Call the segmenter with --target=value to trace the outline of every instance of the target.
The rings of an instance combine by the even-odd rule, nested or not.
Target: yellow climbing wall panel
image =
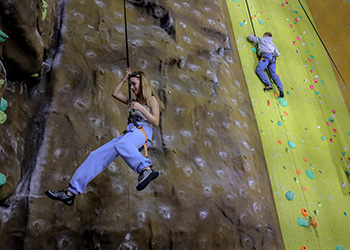
[[[348,234],[350,230],[350,211],[349,178],[345,172],[350,166],[350,117],[326,52],[300,4],[311,17],[305,1],[292,0],[288,1],[276,0],[263,1],[257,0],[226,0],[230,14],[234,33],[242,65],[260,132],[274,196],[277,210],[286,249],[337,249],[349,249],[350,241]],[[267,31],[273,33],[274,43],[282,54],[277,60],[277,70],[285,89],[285,100],[277,98],[278,90],[274,84],[274,91],[263,93],[264,86],[255,73],[258,60],[254,45],[247,40],[247,36],[253,33],[251,21],[258,37]],[[295,195],[291,198],[287,199],[286,193]],[[303,216],[302,209],[307,211],[307,216]],[[317,224],[313,226],[313,219]]]

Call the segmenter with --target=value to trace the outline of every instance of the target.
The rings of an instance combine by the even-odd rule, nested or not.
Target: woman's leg
[[[119,156],[117,151],[114,149],[115,144],[125,135],[123,135],[114,139],[92,152],[90,154],[80,167],[76,170],[70,181],[68,191],[72,192],[75,195],[82,193],[88,183],[109,166],[112,161]]]
[[[142,171],[141,170],[151,165],[152,164],[151,160],[143,156],[139,151],[140,147],[141,149],[145,142],[145,136],[142,131],[133,126],[115,145],[115,148],[118,153],[127,164],[129,166],[138,174]],[[145,129],[147,136],[151,136],[151,129]]]

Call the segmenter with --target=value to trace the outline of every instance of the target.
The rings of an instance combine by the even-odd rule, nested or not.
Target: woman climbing
[[[136,189],[139,191],[143,190],[153,180],[158,177],[159,172],[152,169],[152,165],[151,160],[147,158],[147,147],[152,137],[152,130],[151,125],[157,127],[159,123],[159,117],[160,111],[164,108],[164,104],[160,100],[144,73],[140,71],[131,73],[131,69],[127,68],[124,78],[120,82],[113,91],[112,96],[121,102],[128,105],[130,109],[129,123],[124,133],[120,136],[112,140],[91,153],[81,166],[77,169],[70,181],[68,190],[63,190],[55,192],[49,190],[44,193],[53,200],[58,200],[70,206],[73,205],[75,196],[82,193],[88,183],[109,166],[111,162],[119,156],[139,175]],[[129,80],[129,99],[120,92],[126,81]],[[136,97],[136,100],[131,100],[130,88]],[[138,151],[144,149],[146,157]]]

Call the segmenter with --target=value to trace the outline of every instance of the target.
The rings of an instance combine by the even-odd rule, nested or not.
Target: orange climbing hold
[[[303,246],[299,249],[303,250],[307,250],[307,247],[305,246]]]
[[[282,144],[282,141],[278,140],[278,143],[281,144]]]
[[[288,114],[285,110],[283,113],[287,116],[288,116]]]
[[[267,102],[268,106],[271,106],[271,103],[269,99]]]
[[[274,95],[276,97],[279,95],[275,92]]]
[[[305,158],[302,159],[306,162],[307,162],[307,159]]]
[[[308,215],[308,213],[306,209],[304,208],[303,207],[301,211],[304,217],[307,217]]]
[[[296,170],[296,173],[299,175],[301,175],[301,171],[300,170]]]
[[[318,225],[316,221],[315,222],[315,218],[312,222],[312,223],[315,228],[319,226]]]
[[[306,188],[306,187],[303,186],[302,189],[304,191],[308,190]]]

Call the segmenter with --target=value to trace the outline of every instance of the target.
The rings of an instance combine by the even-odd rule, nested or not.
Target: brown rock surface
[[[121,133],[126,126],[127,108],[111,97],[111,92],[122,76],[126,66],[124,30],[123,1],[103,1],[62,1],[47,1],[51,11],[43,25],[42,40],[49,41],[41,47],[47,49],[41,80],[38,84],[24,80],[7,84],[4,98],[9,101],[8,120],[0,128],[0,160],[3,172],[8,178],[8,183],[0,188],[1,212],[0,244],[8,249],[283,249],[283,245],[258,130],[234,41],[225,1],[131,1],[127,3],[128,32],[131,68],[146,71],[166,105],[159,128],[154,129],[153,143],[149,151],[153,164],[162,174],[142,192],[136,192],[137,177],[120,158],[90,183],[84,193],[77,197],[73,207],[49,200],[43,193],[48,189],[58,190],[67,187],[70,177],[90,152]],[[40,52],[26,55],[34,70],[40,61]]]

